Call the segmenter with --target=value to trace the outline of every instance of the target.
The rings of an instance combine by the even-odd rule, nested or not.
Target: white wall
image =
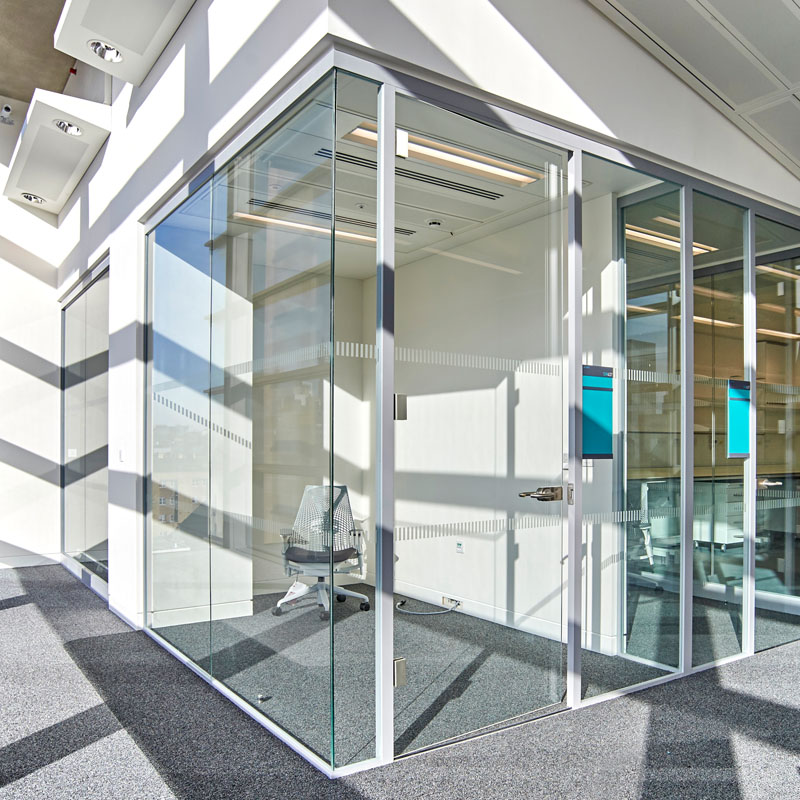
[[[36,256],[0,235],[0,404],[0,568],[41,564],[58,560],[60,551],[60,443],[59,430],[60,408],[59,374],[60,354],[60,315],[53,286],[54,272]]]
[[[47,563],[59,560],[60,549],[60,502],[59,485],[60,441],[59,426],[60,412],[59,371],[61,360],[60,311],[57,302],[57,276],[53,255],[57,231],[26,211],[0,197],[0,379],[0,568]],[[0,96],[0,105],[10,103],[12,125],[0,124],[0,184],[4,185],[12,152],[28,107],[26,103]]]

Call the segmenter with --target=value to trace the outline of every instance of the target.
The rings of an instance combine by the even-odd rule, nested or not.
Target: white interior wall
[[[562,503],[544,503],[519,497],[519,492],[561,483],[563,402],[560,377],[561,343],[547,340],[551,321],[560,319],[559,308],[549,306],[548,282],[561,280],[558,271],[549,275],[551,248],[560,249],[560,241],[551,241],[551,217],[543,216],[451,249],[456,259],[437,254],[397,268],[395,308],[396,392],[407,395],[407,420],[396,422],[395,498],[396,586],[399,593],[440,605],[443,595],[460,601],[463,612],[557,639],[561,636],[562,544]],[[460,255],[485,264],[456,260]]]
[[[37,276],[39,259],[0,236],[0,369],[0,568],[44,564],[59,560],[61,548],[60,517],[60,341],[60,314],[53,285]],[[34,268],[29,272],[23,268],[27,264]]]
[[[60,405],[61,323],[53,255],[56,232],[38,218],[2,197],[0,203],[0,320],[0,488],[0,568],[51,563],[59,560],[61,551],[59,470],[60,460]],[[0,95],[0,105],[11,104],[10,124],[0,123],[0,183],[4,184],[16,140],[29,105]]]

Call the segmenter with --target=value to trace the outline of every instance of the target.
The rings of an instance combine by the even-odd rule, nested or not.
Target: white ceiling
[[[796,175],[800,178],[800,0],[588,0],[621,28],[709,101]]]

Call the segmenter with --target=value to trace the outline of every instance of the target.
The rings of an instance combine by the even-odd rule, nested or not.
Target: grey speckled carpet
[[[800,798],[800,642],[784,645],[739,662],[623,698],[545,718],[453,746],[414,755],[389,766],[330,782],[140,632],[131,631],[104,607],[104,603],[59,566],[0,571],[0,798],[188,798],[366,800],[376,798],[504,798],[649,798],[689,800],[693,798]]]
[[[395,653],[407,659],[408,684],[395,691],[395,752],[404,754],[562,702],[566,648],[559,643],[458,612],[425,616],[395,613]],[[253,616],[202,623],[161,628],[158,633],[214,676],[291,732],[322,757],[330,758],[329,623],[320,620],[314,598],[306,598],[277,618],[271,612],[282,594],[256,596]],[[334,603],[334,686],[337,766],[374,756],[374,613],[359,611],[356,602]],[[632,685],[667,673],[632,661],[584,651],[584,695],[597,695],[614,688]],[[409,599],[405,607],[411,611],[435,611],[439,608]],[[360,584],[350,587],[367,595],[374,606],[374,587]]]

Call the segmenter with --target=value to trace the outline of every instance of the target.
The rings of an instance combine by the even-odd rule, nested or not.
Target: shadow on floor
[[[360,800],[414,796],[427,800],[535,798],[693,799],[792,798],[800,796],[800,706],[795,689],[800,663],[800,645],[794,644],[616,700],[406,759],[391,766],[331,782],[201,680],[141,632],[133,632],[109,612],[102,601],[58,566],[14,570],[24,593],[6,592],[0,613],[17,614],[33,603],[55,633],[74,663],[98,693],[102,703],[0,748],[0,784],[8,784],[74,753],[93,758],[91,743],[123,731],[135,742],[172,793],[179,799],[322,798],[329,800]],[[113,779],[114,764],[98,763],[95,768]],[[44,784],[41,796],[59,797],[57,786]],[[6,628],[9,645],[26,632]],[[13,681],[0,681],[0,705],[3,691],[14,691]],[[43,668],[52,656],[41,652]],[[62,647],[49,637],[53,649]]]
[[[60,566],[17,569],[26,602],[33,603],[60,638],[67,653],[102,698],[102,704],[0,749],[0,786],[6,785],[121,729],[132,738],[175,796],[181,800],[205,798],[234,798],[244,800],[295,796],[363,800],[364,795],[340,782],[332,782],[204,682],[143,633],[130,630],[106,609],[101,599],[89,591]],[[5,601],[4,609],[17,605],[12,601]],[[75,619],[84,623],[83,635]],[[44,663],[49,654],[42,653]]]

